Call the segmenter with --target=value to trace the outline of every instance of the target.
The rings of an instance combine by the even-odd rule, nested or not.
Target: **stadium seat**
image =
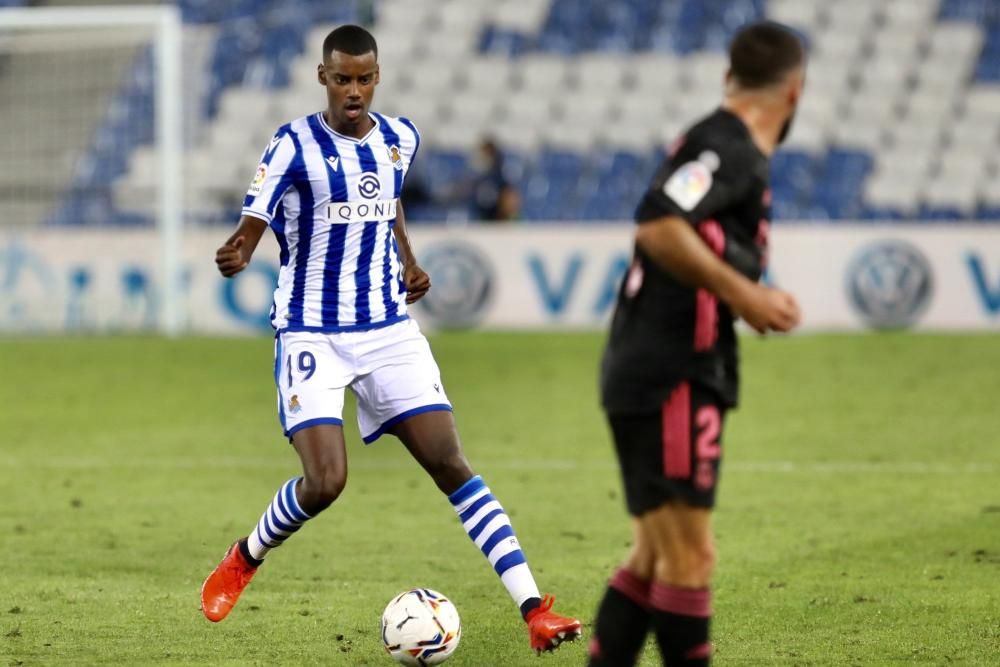
[[[914,30],[918,31],[932,21],[938,8],[939,0],[886,0],[881,7],[883,19],[887,25],[899,30]]]
[[[533,94],[548,95],[553,91],[558,91],[567,88],[569,83],[569,62],[564,58],[548,55],[526,55],[515,62],[516,73],[515,82],[520,90]]]
[[[495,93],[498,87],[502,90],[506,90],[512,84],[514,65],[511,60],[504,58],[479,56],[462,63],[458,75],[458,85],[472,96],[482,99],[487,98],[495,102]]]
[[[685,127],[716,105],[722,91],[726,44],[737,26],[764,14],[799,30],[810,47],[808,87],[789,140],[773,161],[775,213],[813,219],[854,215],[871,219],[964,211],[969,215],[991,214],[997,209],[983,197],[994,179],[1000,135],[1000,5],[990,0],[768,0],[634,0],[625,4],[591,0],[449,0],[433,3],[381,0],[373,5],[382,74],[374,110],[413,118],[423,132],[422,162],[432,153],[467,155],[487,133],[527,162],[524,217],[628,217],[651,172],[650,147],[668,145]],[[180,0],[185,21],[215,25],[204,100],[204,150],[191,152],[186,168],[204,176],[204,198],[228,210],[245,186],[245,164],[256,161],[261,142],[278,124],[323,106],[315,75],[319,42],[335,24],[364,18],[372,5],[362,0],[292,0],[280,13],[262,0],[240,0],[232,3]],[[131,148],[152,141],[152,124],[135,122],[152,112],[152,96],[145,53],[95,137],[93,154],[81,163],[77,184],[108,178],[139,188],[149,186],[148,158]],[[211,151],[223,152],[244,167],[239,175],[212,168]],[[465,214],[450,205],[426,204],[424,213],[454,218]],[[570,153],[580,158],[572,170],[550,156]],[[913,204],[919,191],[926,194],[922,210]],[[220,193],[228,186],[237,189],[225,202]],[[106,213],[104,203],[85,208]],[[562,202],[546,201],[555,192]]]
[[[454,96],[452,100],[444,100],[445,104],[451,103],[447,107],[450,120],[449,126],[443,134],[448,134],[459,128],[471,128],[478,132],[488,132],[489,128],[494,124],[500,112],[499,105],[490,97],[476,94],[470,90]]]

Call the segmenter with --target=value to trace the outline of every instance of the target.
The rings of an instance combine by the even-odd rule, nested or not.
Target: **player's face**
[[[379,80],[379,69],[374,51],[359,55],[350,55],[337,51],[332,51],[318,68],[319,82],[326,87],[328,102],[328,116],[335,130],[348,134],[360,128],[365,129],[368,123],[368,112],[374,93],[375,87]]]
[[[790,73],[788,80],[786,97],[788,106],[788,115],[781,129],[777,142],[779,144],[783,143],[790,131],[794,119],[798,104],[804,89],[805,75],[804,67],[800,67]]]

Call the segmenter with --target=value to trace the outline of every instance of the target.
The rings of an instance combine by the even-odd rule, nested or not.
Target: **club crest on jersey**
[[[685,211],[692,211],[702,200],[710,190],[713,182],[712,171],[709,166],[700,161],[692,161],[683,165],[674,172],[666,182],[663,187],[664,194]]]
[[[373,172],[364,172],[358,182],[358,191],[361,196],[367,199],[375,199],[379,196],[381,188],[381,184],[377,174]]]
[[[300,403],[297,395],[293,395],[289,398],[288,405],[288,411],[292,414],[296,414],[301,411],[302,407]]]
[[[267,165],[262,163],[258,167],[254,178],[248,190],[248,195],[256,196],[261,193],[263,184],[267,176],[268,170]]]
[[[388,154],[393,166],[397,170],[403,170],[403,163],[399,148],[396,144],[391,146],[387,147]]]

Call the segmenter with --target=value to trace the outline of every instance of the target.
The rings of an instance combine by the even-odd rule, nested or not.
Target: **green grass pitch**
[[[347,489],[338,503],[271,555],[231,616],[218,626],[203,620],[198,605],[199,585],[232,540],[250,529],[280,483],[297,472],[299,463],[276,426],[270,339],[109,338],[0,340],[0,583],[0,665],[74,664],[390,665],[377,631],[382,607],[397,591],[416,586],[436,588],[453,598],[463,618],[463,640],[449,666],[582,665],[586,640],[539,659],[529,652],[524,626],[497,578],[462,531],[447,502],[392,437],[364,448],[348,413],[350,474]],[[717,665],[997,665],[1000,657],[1000,343],[996,336],[885,335],[744,339],[744,404],[726,423],[722,485],[716,522],[720,559],[715,590]],[[590,622],[606,578],[627,548],[629,529],[607,432],[596,402],[596,369],[602,336],[463,333],[432,337],[468,455],[508,510],[541,587],[558,596],[558,608]],[[658,664],[648,646],[643,665]]]

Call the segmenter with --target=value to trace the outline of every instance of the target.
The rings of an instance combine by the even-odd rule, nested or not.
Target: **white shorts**
[[[278,411],[284,433],[288,438],[301,429],[320,424],[341,424],[346,386],[356,394],[358,426],[365,443],[371,443],[400,421],[420,413],[452,409],[441,381],[440,372],[429,346],[416,321],[409,319],[383,328],[357,332],[333,333],[285,331],[278,334],[275,345],[275,377],[278,390]]]

